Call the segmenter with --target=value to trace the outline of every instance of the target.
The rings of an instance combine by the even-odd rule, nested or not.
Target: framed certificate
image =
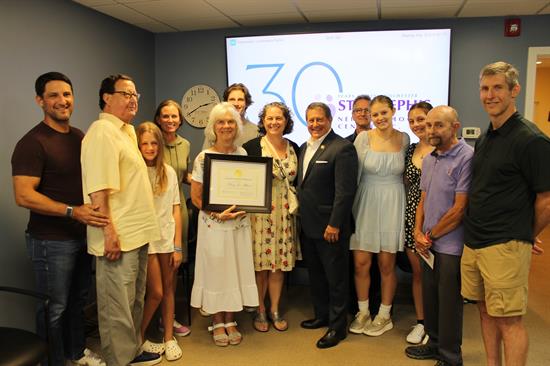
[[[272,183],[272,158],[266,157],[213,154],[205,154],[203,188],[203,209],[211,211],[222,211],[233,205],[237,205],[236,211],[240,210],[255,213],[271,213]]]

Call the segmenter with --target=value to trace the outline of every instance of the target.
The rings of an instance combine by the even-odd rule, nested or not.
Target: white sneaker
[[[365,327],[365,329],[363,333],[369,336],[379,336],[392,329],[393,325],[391,318],[386,318],[379,316],[381,315],[377,315],[374,319],[369,325]]]
[[[173,361],[181,358],[182,356],[182,351],[178,344],[178,343],[175,338],[171,338],[173,339],[166,342],[165,343],[165,356],[168,361]]]
[[[184,337],[189,335],[191,332],[190,328],[180,323],[175,319],[173,321],[173,333],[178,336]],[[162,318],[159,318],[159,330],[160,332],[164,332],[164,326],[163,328]]]
[[[188,336],[191,332],[191,331],[187,326],[183,325],[180,323],[175,319],[174,318],[173,325],[173,331],[175,335],[183,337]]]
[[[164,343],[160,343],[152,342],[148,340],[146,340],[141,347],[141,350],[146,352],[151,353],[162,355],[165,351],[165,345]]]
[[[74,360],[71,362],[75,365],[98,366],[106,366],[106,363],[102,360],[100,356],[89,349],[85,348],[83,352],[84,354],[81,358],[77,360]]]
[[[425,329],[423,324],[416,324],[412,329],[410,333],[407,335],[406,340],[408,343],[415,344],[420,344],[423,340],[426,334]]]
[[[372,321],[370,315],[370,313],[365,313],[357,312],[354,319],[349,328],[349,332],[356,334],[362,334],[366,326],[369,325]]]

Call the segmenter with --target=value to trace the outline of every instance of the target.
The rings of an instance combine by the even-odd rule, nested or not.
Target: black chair
[[[46,340],[44,340],[35,333],[22,329],[0,326],[0,363],[3,365],[17,366],[36,365],[46,358],[50,361],[48,344],[49,342],[48,327],[46,327]],[[4,292],[28,296],[32,297],[41,301],[44,305],[44,315],[45,325],[49,324],[49,298],[47,295],[33,291],[10,287],[0,286],[0,292]]]

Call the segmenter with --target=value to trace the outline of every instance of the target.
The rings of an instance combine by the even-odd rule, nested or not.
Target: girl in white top
[[[161,230],[161,240],[149,243],[147,274],[147,287],[141,331],[142,339],[154,313],[160,304],[161,308],[164,330],[164,343],[154,343],[147,340],[142,347],[144,351],[162,354],[164,353],[168,361],[176,360],[182,357],[182,351],[173,335],[174,303],[174,274],[180,266],[182,260],[181,223],[180,202],[177,176],[173,168],[163,162],[163,142],[161,130],[153,122],[144,122],[138,126],[137,135],[139,148],[148,168],[149,178],[153,189],[156,214]]]

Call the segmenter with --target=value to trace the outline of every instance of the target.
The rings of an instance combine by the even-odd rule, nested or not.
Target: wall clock
[[[219,96],[214,89],[206,85],[199,84],[193,86],[186,91],[182,99],[182,107],[184,119],[192,126],[198,128],[205,128],[207,124],[210,112],[214,106],[220,102]]]

